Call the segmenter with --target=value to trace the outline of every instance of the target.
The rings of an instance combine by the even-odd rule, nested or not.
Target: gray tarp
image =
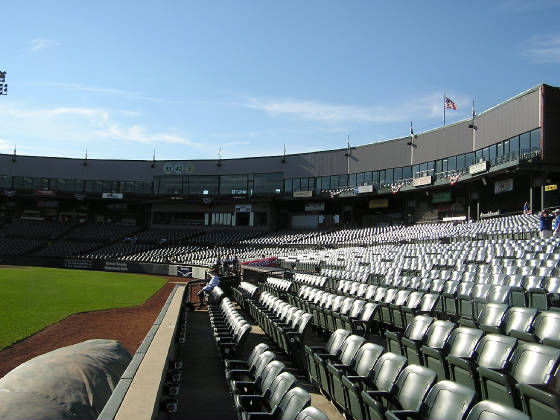
[[[18,366],[0,379],[0,419],[95,419],[101,411],[130,361],[131,357],[127,350],[116,340],[95,339],[58,349],[34,358]]]

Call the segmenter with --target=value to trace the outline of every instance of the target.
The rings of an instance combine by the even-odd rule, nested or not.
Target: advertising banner
[[[366,193],[372,193],[373,191],[373,185],[365,185],[361,186],[358,186],[358,192],[359,194]]]
[[[191,278],[193,277],[192,272],[192,266],[177,266],[177,277],[187,278]]]
[[[123,194],[121,193],[102,193],[102,198],[105,199],[123,199]]]
[[[294,192],[293,193],[293,197],[296,198],[308,198],[312,197],[313,191],[296,191]]]
[[[255,266],[266,266],[268,267],[273,266],[277,266],[277,258],[275,257],[270,257],[268,258],[258,259],[249,261],[245,261],[241,263],[242,265]]]

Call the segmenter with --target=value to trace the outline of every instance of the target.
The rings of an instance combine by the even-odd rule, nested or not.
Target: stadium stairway
[[[187,339],[179,347],[178,359],[182,361],[184,376],[181,382],[181,390],[177,412],[173,414],[173,418],[184,419],[198,419],[202,420],[209,419],[235,419],[236,415],[233,409],[233,401],[225,382],[223,366],[219,357],[210,325],[207,311],[196,311],[189,314],[189,325]]]

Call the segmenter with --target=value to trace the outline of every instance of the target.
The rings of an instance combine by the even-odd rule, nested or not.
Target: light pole
[[[0,71],[0,95],[7,95],[8,88],[8,84],[6,82],[5,84],[6,72],[4,71]]]

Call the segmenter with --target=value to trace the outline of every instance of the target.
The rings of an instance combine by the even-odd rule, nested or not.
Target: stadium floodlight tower
[[[9,84],[5,83],[6,71],[0,71],[0,95],[7,95],[8,85]]]

